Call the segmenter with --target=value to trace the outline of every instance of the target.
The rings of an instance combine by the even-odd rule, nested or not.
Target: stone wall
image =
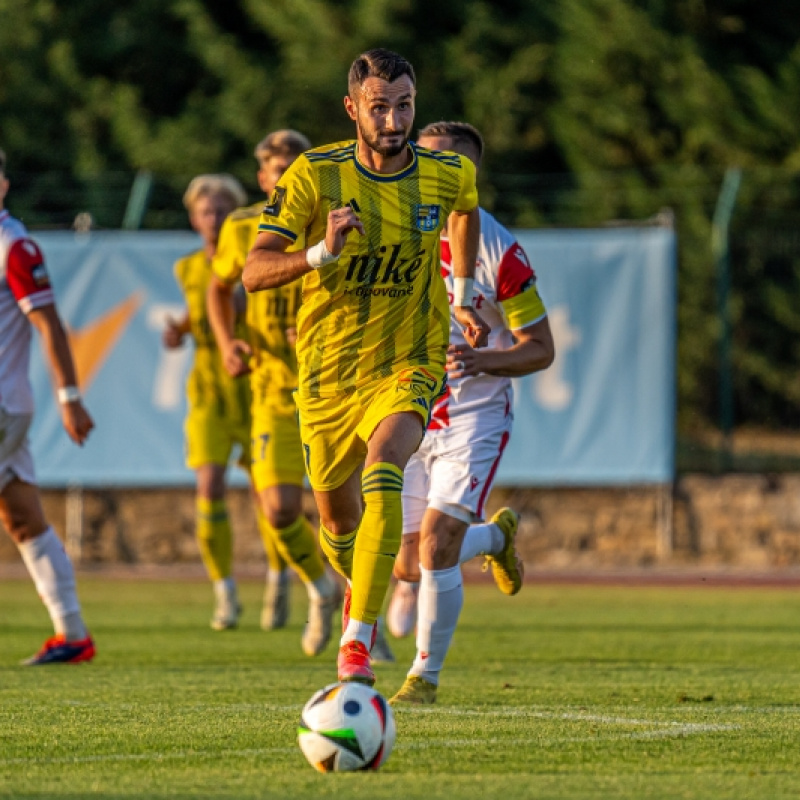
[[[488,513],[508,504],[523,513],[519,545],[527,563],[553,570],[699,566],[726,566],[763,570],[800,566],[800,474],[768,475],[682,476],[673,487],[636,487],[617,489],[497,489],[492,495]],[[107,564],[155,565],[200,563],[194,539],[194,492],[186,490],[106,490],[67,494],[58,490],[43,492],[46,513],[73,556],[85,566]],[[264,559],[248,491],[230,490],[229,505],[235,533],[235,558],[238,565],[263,565]],[[20,559],[8,537],[0,537],[0,563]],[[306,513],[317,523],[313,499],[306,494]]]

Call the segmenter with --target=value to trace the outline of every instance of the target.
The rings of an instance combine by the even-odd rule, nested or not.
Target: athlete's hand
[[[168,316],[166,322],[166,326],[162,335],[162,341],[165,347],[169,349],[173,349],[182,345],[184,337],[184,333],[179,322]]]
[[[361,236],[365,233],[363,224],[357,215],[349,205],[329,212],[325,240],[325,245],[330,253],[338,256],[344,247],[347,236],[351,231],[356,230]]]
[[[232,338],[222,352],[223,359],[223,363],[227,372],[233,377],[238,377],[250,373],[249,359],[252,354],[252,350],[249,344],[242,340]]]
[[[451,344],[448,349],[445,367],[448,374],[448,378],[453,379],[477,375],[485,371],[483,367],[483,352],[475,349],[466,344]]]
[[[80,399],[74,401],[61,404],[61,411],[62,423],[71,440],[82,447],[89,433],[94,427],[94,423],[88,412],[83,405]]]
[[[471,306],[454,306],[453,313],[457,321],[463,330],[464,336],[470,346],[474,348],[484,347],[487,343],[490,330],[489,326]]]

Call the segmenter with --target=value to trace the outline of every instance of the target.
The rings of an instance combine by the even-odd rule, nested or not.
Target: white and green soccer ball
[[[310,764],[320,772],[376,770],[388,759],[395,741],[396,729],[391,708],[381,694],[372,688],[360,683],[349,682],[332,684],[316,692],[303,708],[298,734],[299,745]]]

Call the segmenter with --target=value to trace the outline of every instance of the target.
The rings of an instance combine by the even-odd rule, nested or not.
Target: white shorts
[[[10,414],[0,407],[0,493],[15,478],[34,485],[36,481],[33,460],[30,450],[27,435],[32,419],[32,414]]]
[[[468,524],[483,519],[484,506],[493,484],[501,457],[510,437],[513,417],[507,407],[500,405],[461,415],[451,418],[449,427],[427,432],[420,447],[410,460],[404,472],[403,503],[403,534],[418,532],[426,509],[431,506]]]

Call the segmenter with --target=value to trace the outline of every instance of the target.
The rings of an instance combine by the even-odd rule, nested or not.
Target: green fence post
[[[128,230],[136,230],[141,228],[142,221],[146,212],[153,181],[152,173],[141,169],[135,176],[129,196],[127,205],[122,223],[122,228]]]
[[[718,312],[720,324],[719,350],[719,423],[723,438],[721,467],[724,471],[730,469],[732,461],[732,436],[734,421],[732,346],[732,331],[730,307],[730,291],[731,285],[729,227],[741,181],[741,169],[734,167],[726,170],[718,198],[712,222],[712,252],[715,264]]]

